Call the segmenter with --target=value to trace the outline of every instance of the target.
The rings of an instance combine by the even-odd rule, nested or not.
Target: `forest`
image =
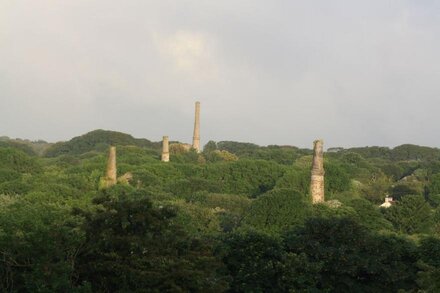
[[[250,143],[226,141],[206,143],[201,153],[181,148],[176,141],[170,146],[170,163],[161,162],[161,142],[155,142],[114,131],[96,130],[66,142],[52,144],[0,137],[0,292],[440,292],[440,149],[413,145],[403,145],[396,147],[331,148],[324,153],[325,183],[325,204],[312,204],[309,193],[312,150],[288,146],[260,146]],[[117,147],[118,184],[105,189],[101,184],[106,171],[109,146]],[[390,208],[380,207],[386,196],[394,198]]]

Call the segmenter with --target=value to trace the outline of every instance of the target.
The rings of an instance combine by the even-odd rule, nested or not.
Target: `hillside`
[[[0,138],[0,146],[4,148],[7,147],[18,149],[22,150],[23,151],[29,155],[42,155],[46,150],[48,148],[52,145],[51,144],[47,142],[42,140],[34,141],[19,139],[12,139],[8,137],[4,136],[3,136],[1,137]]]
[[[156,149],[160,147],[160,143],[154,143],[146,139],[137,139],[128,134],[113,131],[99,130],[95,130],[78,137],[76,137],[67,142],[60,142],[55,144],[46,150],[44,154],[47,157],[54,157],[62,155],[77,155],[86,153],[92,151],[96,151],[101,152],[107,149],[110,145],[119,146],[126,146],[130,145],[140,147],[146,147]]]
[[[396,148],[374,147],[338,149],[324,153],[325,185],[325,203],[312,204],[309,191],[313,150],[287,146],[266,146],[228,141],[207,143],[201,153],[191,151],[170,152],[170,163],[160,162],[161,144],[119,132],[96,130],[66,142],[51,145],[41,157],[27,145],[2,139],[0,145],[0,290],[4,292],[113,292],[118,291],[133,292],[145,290],[160,292],[345,292],[349,291],[362,292],[437,292],[440,269],[440,158],[438,149],[404,144]],[[105,189],[108,150],[110,145],[116,146],[117,184]],[[379,208],[387,194],[395,199],[390,208]]]

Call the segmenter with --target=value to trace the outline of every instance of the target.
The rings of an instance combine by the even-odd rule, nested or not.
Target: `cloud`
[[[202,101],[202,142],[225,139],[255,142],[261,144],[291,144],[308,147],[316,137],[323,137],[328,146],[381,145],[395,145],[408,142],[435,146],[440,144],[440,138],[430,134],[439,132],[440,122],[436,110],[439,105],[440,58],[439,21],[437,15],[440,5],[433,1],[352,1],[346,0],[280,1],[202,1],[198,0],[170,1],[70,0],[62,1],[40,0],[0,1],[0,116],[1,134],[34,139],[61,140],[98,128],[121,130],[142,137],[158,140],[167,133],[172,139],[190,141],[192,133],[193,102],[197,99]]]
[[[159,52],[163,54],[165,58],[170,58],[173,60],[176,70],[192,73],[193,74],[201,70],[206,74],[206,69],[204,65],[212,65],[210,53],[210,49],[208,46],[206,38],[200,34],[186,31],[178,31],[171,36],[166,37],[160,36],[156,36]]]

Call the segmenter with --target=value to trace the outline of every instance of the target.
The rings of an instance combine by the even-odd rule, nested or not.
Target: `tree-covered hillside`
[[[273,146],[261,147],[254,144],[233,142],[208,142],[201,153],[174,148],[169,163],[160,162],[161,144],[117,132],[97,130],[65,142],[45,146],[44,151],[35,151],[30,145],[6,139],[0,140],[0,292],[440,292],[440,149],[407,145],[394,148],[372,147],[329,150],[324,156],[326,203],[312,205],[309,192],[312,151],[291,146]],[[105,175],[109,145],[117,146],[118,185],[103,189],[101,183]],[[395,199],[391,208],[379,208],[387,194]]]
[[[55,144],[46,150],[44,154],[47,157],[54,157],[62,155],[78,155],[93,151],[105,151],[110,145],[123,146],[131,145],[141,147],[151,148],[155,149],[161,146],[157,143],[153,143],[146,139],[138,139],[134,138],[130,135],[120,132],[100,130],[96,130],[75,138],[67,142],[60,142]]]

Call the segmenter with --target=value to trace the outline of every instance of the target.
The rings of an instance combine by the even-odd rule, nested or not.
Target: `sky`
[[[67,140],[95,129],[117,130],[158,142],[166,134],[173,140],[192,142],[194,102],[201,101],[201,142],[231,140],[267,145],[273,144],[311,147],[314,139],[323,138],[327,147],[380,146],[395,146],[406,143],[440,147],[440,0],[307,0],[225,0],[219,1],[195,0],[0,0],[0,136],[56,141]]]

